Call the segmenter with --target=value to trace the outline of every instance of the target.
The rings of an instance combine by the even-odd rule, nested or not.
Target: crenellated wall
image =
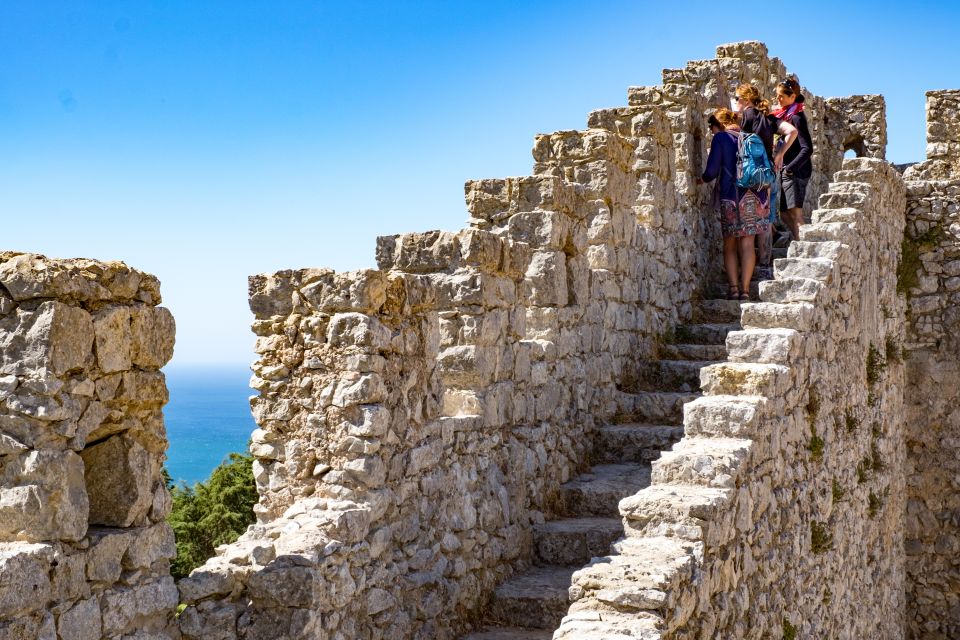
[[[118,263],[49,259],[41,255],[0,252],[0,638],[86,639],[178,637],[173,615],[179,599],[169,571],[169,559],[175,555],[173,532],[165,521],[171,502],[160,473],[167,444],[161,410],[168,397],[161,368],[173,355],[174,321],[168,310],[161,307],[158,279]]]
[[[654,463],[652,485],[620,503],[627,537],[615,545],[616,555],[599,559],[574,574],[571,610],[554,638],[766,638],[771,637],[902,638],[904,622],[903,508],[905,500],[903,394],[903,299],[897,294],[895,270],[903,231],[904,189],[900,176],[881,159],[846,160],[786,259],[776,260],[776,280],[761,283],[761,302],[742,305],[742,330],[727,335],[729,362],[700,369],[703,397],[685,405],[684,438]]]
[[[786,70],[759,42],[720,46],[717,59],[665,71],[663,86],[630,89],[627,106],[590,113],[587,130],[539,135],[534,142],[534,176],[469,182],[465,188],[470,227],[460,232],[412,233],[378,239],[378,270],[343,273],[306,269],[252,277],[250,294],[259,359],[254,366],[255,472],[261,493],[258,525],[178,585],[187,608],[180,619],[184,637],[328,637],[332,638],[451,637],[469,626],[499,581],[531,562],[531,528],[563,510],[558,487],[585,467],[598,423],[628,419],[635,410],[629,391],[666,334],[691,315],[691,302],[711,285],[718,270],[718,233],[708,204],[710,188],[695,185],[709,148],[704,118],[717,104],[725,104],[739,82],[751,81],[769,91]],[[827,188],[826,168],[839,167],[851,127],[821,99],[807,95],[819,171],[810,185],[812,199]],[[870,135],[872,153],[883,153],[878,135]]]
[[[664,71],[662,85],[630,88],[626,106],[591,112],[585,129],[536,136],[532,176],[467,182],[468,228],[380,237],[376,249],[378,268],[344,273],[305,268],[250,277],[257,359],[253,367],[254,471],[260,495],[255,526],[176,586],[168,574],[174,541],[164,520],[170,504],[160,473],[166,443],[161,410],[167,395],[161,368],[172,355],[174,320],[160,304],[158,280],[120,264],[0,252],[0,638],[158,639],[452,638],[475,627],[496,586],[534,561],[534,528],[571,510],[560,487],[590,466],[599,426],[632,421],[651,361],[720,275],[718,229],[709,206],[710,187],[695,184],[710,146],[704,118],[743,82],[753,82],[766,96],[788,72],[761,42],[718,46],[716,58]],[[727,335],[728,362],[701,368],[702,397],[684,406],[684,436],[653,465],[651,485],[619,503],[625,536],[614,550],[573,574],[570,609],[554,639],[953,638],[960,632],[955,491],[960,287],[959,91],[928,93],[928,159],[900,175],[882,159],[887,140],[882,96],[823,99],[804,91],[815,151],[807,204],[812,220],[761,288],[762,301],[742,305],[741,329]]]

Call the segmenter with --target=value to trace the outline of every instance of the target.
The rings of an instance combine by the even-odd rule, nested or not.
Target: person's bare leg
[[[750,293],[750,283],[756,263],[756,254],[754,246],[755,235],[741,237],[738,239],[739,251],[739,258],[741,270],[741,293]]]
[[[738,269],[739,262],[738,259],[738,238],[730,237],[723,237],[723,253],[724,265],[727,277],[729,287],[737,287],[739,278]]]
[[[791,208],[782,212],[781,216],[784,222],[789,228],[793,240],[799,240],[800,236],[799,228],[804,222],[802,208]]]
[[[772,225],[767,225],[764,230],[756,236],[757,240],[757,260],[761,267],[772,268],[772,260],[773,230]]]

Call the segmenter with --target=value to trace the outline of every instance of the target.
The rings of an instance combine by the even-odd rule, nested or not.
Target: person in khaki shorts
[[[811,159],[813,148],[812,141],[804,111],[804,99],[797,77],[793,76],[777,84],[776,89],[776,98],[779,108],[771,114],[781,121],[792,125],[798,130],[797,143],[790,146],[783,155],[783,166],[779,174],[781,188],[780,192],[781,218],[789,229],[793,239],[799,239],[799,226],[804,223],[803,206],[807,184],[812,173]]]

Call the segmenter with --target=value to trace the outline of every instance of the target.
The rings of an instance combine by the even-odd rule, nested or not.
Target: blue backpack
[[[738,187],[754,189],[771,186],[775,183],[775,176],[762,141],[756,134],[739,132],[738,137],[737,166],[737,176],[736,183]]]

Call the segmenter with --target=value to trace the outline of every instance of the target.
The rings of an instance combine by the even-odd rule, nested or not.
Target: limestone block
[[[783,277],[775,280],[761,281],[760,286],[760,297],[764,302],[779,303],[808,302],[816,304],[819,296],[824,289],[824,284],[815,279],[803,278],[792,278]]]
[[[140,410],[161,408],[169,400],[169,393],[165,383],[165,374],[160,371],[125,371],[120,378],[120,382],[109,406],[122,406],[125,410],[133,409]]]
[[[487,270],[495,270],[501,265],[504,255],[504,241],[490,232],[474,229],[460,231],[459,239],[461,258],[464,264],[471,265]]]
[[[68,371],[82,367],[91,352],[93,340],[93,321],[85,310],[54,300],[42,302],[33,312],[19,312],[6,317],[0,323],[0,374],[23,374],[46,368],[58,376]]]
[[[3,486],[0,490],[0,537],[37,541],[56,540],[78,541],[82,538],[87,528],[88,501],[83,482],[83,465],[78,455],[71,451],[33,450],[22,454],[4,468]]]
[[[145,368],[159,369],[167,363],[173,357],[175,329],[175,322],[171,313],[168,309],[160,307],[133,307],[131,311],[131,328],[132,349],[131,360],[134,365]]]
[[[743,331],[732,331],[727,334],[726,341],[728,356],[731,362],[749,362],[762,363],[795,364],[802,353],[803,343],[802,334],[793,329],[781,329],[750,329]]]
[[[99,602],[95,597],[79,601],[72,607],[60,615],[57,624],[57,632],[60,638],[68,638],[78,640],[100,640],[102,631],[101,618]]]
[[[295,287],[293,283],[293,272],[288,270],[270,274],[253,275],[248,278],[248,297],[250,309],[258,319],[264,319],[276,316],[287,316],[292,312]]]
[[[327,342],[333,347],[342,347],[351,346],[364,347],[376,350],[387,350],[391,344],[392,332],[374,316],[351,312],[346,313],[337,313],[331,317],[327,330]]]
[[[534,253],[524,278],[524,296],[531,306],[559,306],[566,305],[568,301],[566,259],[564,253],[557,251],[538,251]]]
[[[237,607],[229,603],[211,602],[204,603],[198,607],[192,606],[186,608],[179,617],[180,629],[185,640],[236,640],[236,633]]]
[[[395,269],[413,273],[427,273],[445,270],[454,266],[460,252],[459,237],[455,233],[440,231],[430,231],[421,233],[408,233],[391,236],[382,236],[377,238],[377,265],[382,270]]]
[[[762,302],[760,303],[746,303],[741,306],[741,323],[744,329],[750,329],[759,328],[764,329],[785,328],[800,331],[810,331],[814,329],[815,308],[812,304],[803,302],[788,304],[781,304]]]
[[[164,559],[173,559],[176,555],[176,546],[173,531],[168,522],[159,522],[153,526],[134,529],[129,531],[130,542],[122,559],[123,567],[128,570],[145,569],[150,569],[155,562]]]
[[[133,341],[130,323],[130,312],[129,308],[121,306],[108,307],[97,313],[94,319],[95,343],[98,363],[103,373],[110,373],[129,370],[132,364],[131,358]]]
[[[494,369],[496,362],[493,348],[473,345],[463,345],[448,348],[442,351],[437,358],[437,363],[444,383],[455,387],[480,389],[492,383]]]
[[[765,425],[764,418],[768,402],[762,397],[756,396],[713,395],[700,397],[684,404],[684,428],[687,435],[707,435],[725,437],[739,437],[748,438],[758,436]]]
[[[338,274],[336,273],[318,280],[301,288],[300,292],[304,298],[314,309],[330,313],[350,311],[364,313],[377,312],[386,303],[388,282],[384,273],[377,270],[367,269]]]
[[[725,362],[704,367],[700,369],[701,388],[706,395],[737,395],[781,397],[793,387],[793,379],[790,368],[781,365],[731,362]]]
[[[660,458],[652,463],[651,479],[654,484],[690,484],[733,489],[738,485],[741,472],[749,462],[753,444],[752,440],[723,438],[685,438],[670,450],[663,452]]]
[[[322,587],[322,578],[317,569],[309,566],[294,566],[278,563],[249,575],[247,583],[247,590],[250,598],[256,603],[275,606],[313,608],[320,608],[326,599]]]
[[[94,272],[84,269],[85,266],[96,265],[93,261],[81,260],[51,260],[37,254],[22,254],[0,263],[0,283],[16,301],[40,298],[92,301],[107,300],[112,297],[111,291],[95,280]],[[117,266],[123,263],[112,263]]]
[[[52,546],[45,544],[11,543],[0,543],[0,620],[8,620],[20,615],[39,610],[46,605],[51,593],[51,586],[48,575],[55,552]]]
[[[81,453],[85,467],[85,480],[90,502],[90,523],[108,526],[127,527],[145,518],[153,502],[153,478],[150,454],[134,439],[127,435],[116,435],[84,449]]]
[[[562,249],[566,243],[571,231],[571,220],[563,214],[553,211],[530,211],[515,214],[509,218],[507,229],[509,238],[515,242],[523,242],[535,249],[544,249],[557,250]]]
[[[232,569],[214,561],[206,564],[195,570],[187,577],[182,579],[178,584],[180,598],[184,603],[192,604],[215,595],[225,595],[231,593],[237,585],[236,575]]]
[[[800,278],[816,280],[829,285],[835,278],[835,261],[824,258],[782,258],[774,261],[775,270],[778,278]]]
[[[134,631],[146,621],[152,619],[164,619],[172,616],[178,604],[178,592],[173,578],[168,576],[155,581],[141,583],[133,587],[118,587],[104,591],[100,597],[102,621],[102,631],[103,635],[127,633]]]

